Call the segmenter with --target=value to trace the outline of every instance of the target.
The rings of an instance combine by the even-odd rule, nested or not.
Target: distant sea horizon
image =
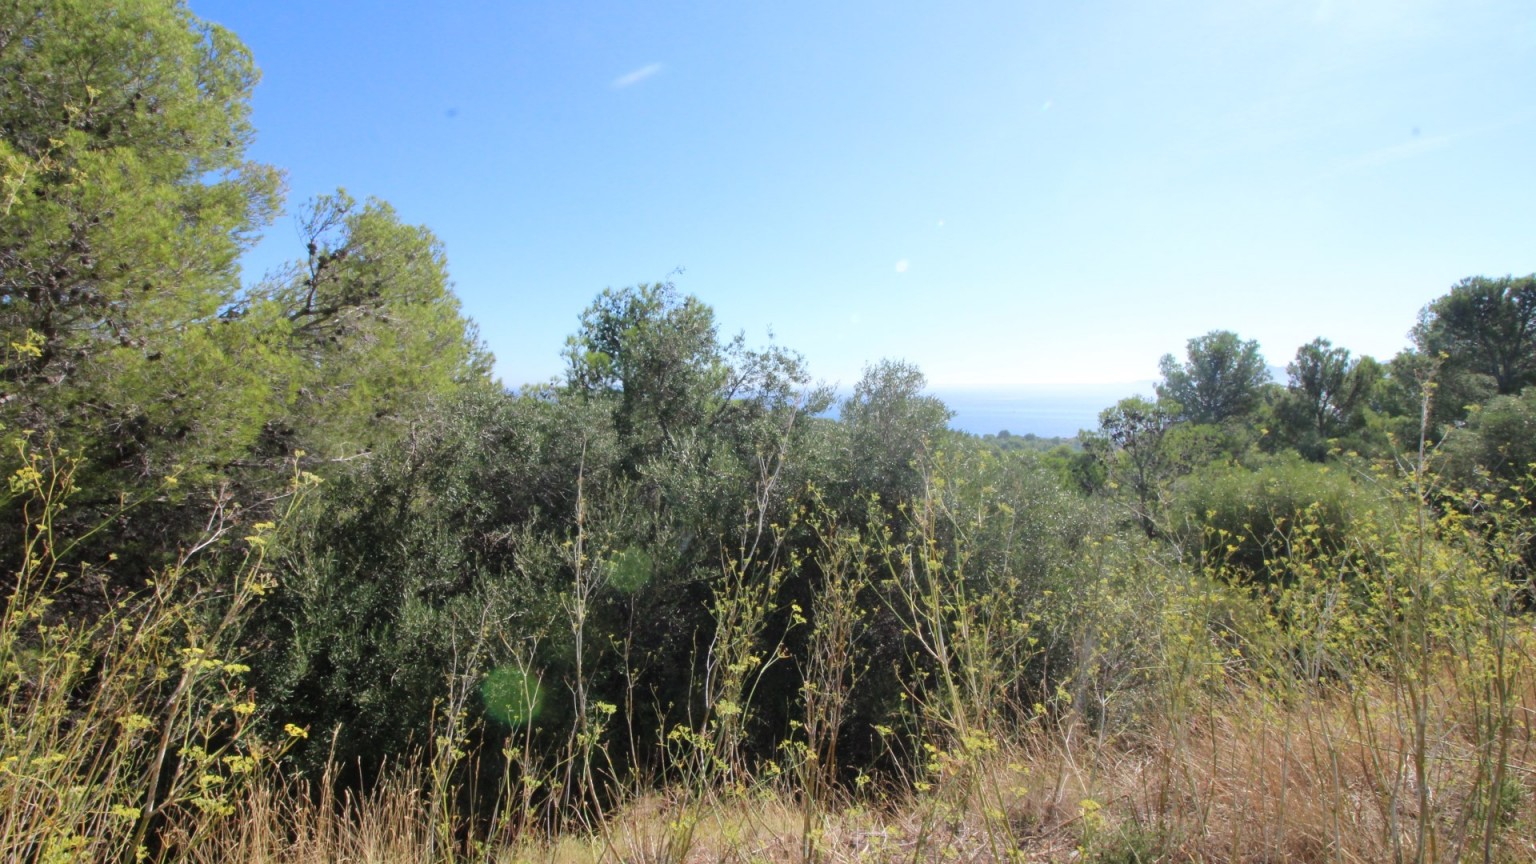
[[[981,436],[1006,432],[1015,436],[1033,435],[1044,438],[1069,438],[1077,436],[1081,430],[1097,430],[1099,413],[1122,399],[1132,396],[1154,397],[1154,380],[1116,383],[1070,384],[1039,384],[975,387],[932,387],[923,392],[941,400],[952,414],[948,425],[951,429]],[[840,390],[834,392],[833,403],[817,416],[837,418],[843,402],[851,394]],[[519,388],[507,388],[511,394],[538,392],[539,385],[526,385]]]
[[[1056,385],[1024,385],[965,388],[959,387],[932,388],[929,392],[943,401],[954,414],[949,424],[952,429],[978,435],[998,434],[1004,430],[1017,437],[1031,434],[1041,437],[1074,437],[1082,430],[1097,429],[1099,412],[1124,398],[1137,395],[1151,396],[1154,382],[1147,380],[1106,384]]]

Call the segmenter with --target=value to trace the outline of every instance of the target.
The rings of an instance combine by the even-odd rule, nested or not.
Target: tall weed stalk
[[[264,740],[256,730],[257,703],[244,677],[249,670],[239,639],[252,607],[276,584],[264,566],[264,551],[275,525],[258,523],[246,537],[236,539],[237,516],[216,500],[202,536],[185,548],[176,561],[134,589],[114,594],[98,587],[90,565],[71,564],[72,542],[54,529],[75,487],[75,464],[64,454],[23,437],[12,440],[8,494],[22,521],[22,555],[0,618],[0,854],[4,860],[138,860],[188,852],[237,812],[245,790],[273,769],[285,743]],[[314,479],[297,473],[289,505]],[[89,593],[98,612],[80,612],[75,603]],[[305,736],[308,731],[288,726],[288,736]]]

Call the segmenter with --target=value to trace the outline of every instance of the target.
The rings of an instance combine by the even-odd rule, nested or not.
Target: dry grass
[[[1161,861],[1194,862],[1372,862],[1393,860],[1392,830],[1410,850],[1417,822],[1416,796],[1402,793],[1409,742],[1394,710],[1393,689],[1378,680],[1365,695],[1332,691],[1286,702],[1259,691],[1216,701],[1178,728],[1165,726],[1114,739],[1085,735],[1082,725],[1068,721],[980,758],[954,764],[925,791],[874,804],[842,804],[825,817],[815,839],[816,859],[825,862]],[[765,785],[733,795],[645,794],[617,809],[591,832],[578,835],[516,838],[494,846],[455,850],[465,860],[559,864],[803,861],[800,808],[792,791]],[[216,844],[205,844],[199,859],[307,864],[325,861],[387,862],[444,860],[446,850],[434,846],[430,820],[407,776],[366,798],[316,804],[286,791],[259,790]],[[1437,689],[1431,798],[1440,838],[1432,860],[1478,860],[1472,788],[1475,757],[1458,691],[1448,679]],[[1516,698],[1523,722],[1510,747],[1511,808],[1492,847],[1494,861],[1536,861],[1536,686],[1527,678]]]

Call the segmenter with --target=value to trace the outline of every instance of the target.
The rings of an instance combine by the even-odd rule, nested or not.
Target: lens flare
[[[610,561],[608,580],[611,585],[623,593],[631,593],[641,588],[650,581],[654,566],[651,556],[641,549],[630,548],[617,553]]]
[[[489,672],[479,688],[487,714],[510,727],[518,727],[531,722],[536,718],[541,708],[543,695],[539,682],[517,667],[499,667]]]

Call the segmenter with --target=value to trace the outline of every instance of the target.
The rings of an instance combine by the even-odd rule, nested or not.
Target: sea
[[[1027,385],[1005,388],[934,388],[930,393],[942,400],[953,413],[950,428],[978,435],[997,434],[1004,431],[1016,436],[1033,434],[1039,437],[1074,437],[1082,430],[1097,429],[1099,413],[1124,398],[1132,396],[1150,397],[1154,391],[1152,380],[1111,384],[1063,385]]]

